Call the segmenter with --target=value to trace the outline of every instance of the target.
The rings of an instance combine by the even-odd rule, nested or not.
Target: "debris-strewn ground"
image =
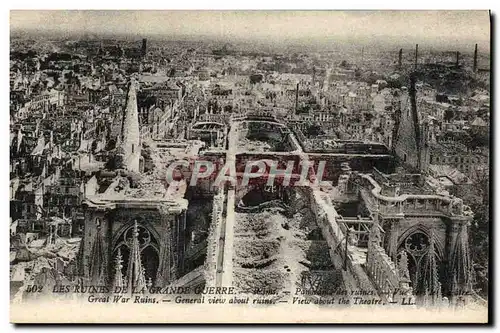
[[[20,244],[19,247],[11,250],[11,280],[16,287],[16,290],[11,290],[13,301],[17,302],[21,301],[29,295],[34,293],[25,293],[27,285],[44,285],[44,290],[40,293],[36,293],[36,297],[42,297],[50,294],[54,285],[59,284],[63,284],[67,285],[70,283],[67,277],[73,275],[76,269],[76,258],[81,240],[77,238],[70,239],[56,238],[55,242],[51,244],[47,244],[46,240],[41,239],[27,244]],[[35,283],[38,281],[44,283]]]
[[[272,151],[272,146],[268,142],[256,140],[252,140],[247,138],[241,138],[239,142],[238,143],[238,150],[254,151],[263,152]]]
[[[235,223],[235,247],[233,283],[243,293],[255,294],[263,290],[272,290],[279,294],[287,291],[293,293],[295,289],[303,283],[303,277],[319,271],[332,272],[333,267],[329,254],[327,242],[322,239],[321,234],[315,222],[313,213],[309,209],[305,201],[296,198],[292,203],[294,214],[285,214],[281,208],[266,208],[260,211],[250,213],[236,212]]]

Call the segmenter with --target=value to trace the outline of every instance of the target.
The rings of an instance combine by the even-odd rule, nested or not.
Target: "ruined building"
[[[385,232],[384,244],[387,254],[395,261],[401,257],[401,251],[405,251],[410,268],[410,276],[414,290],[419,294],[423,294],[431,288],[431,281],[439,281],[443,294],[454,296],[458,290],[470,290],[471,282],[471,265],[468,247],[468,227],[473,218],[473,214],[468,207],[464,205],[462,200],[451,195],[426,176],[429,163],[428,130],[426,122],[420,121],[416,103],[415,78],[411,76],[409,90],[403,87],[400,96],[401,105],[396,115],[396,124],[394,132],[394,152],[401,165],[412,173],[399,172],[394,174],[386,174],[375,169],[370,175],[357,175],[359,190],[368,209],[379,216],[379,221]]]
[[[115,164],[117,168],[124,169],[135,172],[139,172],[140,170],[141,151],[140,142],[140,133],[138,113],[137,102],[137,95],[136,91],[137,85],[134,79],[130,83],[129,90],[127,96],[126,106],[123,118],[121,135],[117,144],[116,162]]]
[[[402,87],[399,97],[400,99],[400,106],[396,111],[396,122],[393,135],[393,145],[394,153],[404,165],[419,172],[427,168],[429,161],[429,153],[427,137],[429,133],[426,122],[420,122],[416,100],[415,77],[411,75],[410,80],[410,88]]]
[[[189,202],[183,198],[185,189],[181,187],[169,187],[159,180],[163,166],[155,164],[158,160],[150,161],[154,166],[155,173],[148,175],[140,174],[142,167],[142,161],[136,98],[136,87],[133,81],[129,88],[121,138],[117,146],[118,161],[114,169],[100,172],[100,188],[95,195],[88,195],[83,205],[85,212],[85,231],[79,255],[80,273],[89,284],[95,280],[107,286],[113,282],[117,257],[122,259],[122,274],[128,279],[136,279],[129,274],[141,271],[145,279],[156,285],[165,286],[183,271],[183,254],[185,249],[186,211]]]
[[[273,117],[250,113],[231,116],[228,124],[227,149],[199,150],[204,144],[198,141],[148,141],[150,172],[136,174],[135,170],[141,171],[141,150],[133,145],[139,145],[138,126],[136,108],[128,102],[119,150],[122,163],[100,175],[101,190],[85,199],[85,231],[80,251],[80,273],[88,283],[133,287],[148,285],[163,287],[174,285],[234,286],[238,293],[252,294],[256,289],[270,287],[277,290],[276,298],[287,298],[289,288],[318,282],[322,291],[338,288],[370,292],[387,301],[392,301],[397,289],[420,302],[439,303],[445,295],[455,302],[455,296],[470,290],[472,273],[468,244],[468,226],[474,215],[461,199],[450,195],[419,170],[425,167],[425,126],[419,126],[413,83],[408,90],[401,93],[401,110],[395,133],[395,154],[415,173],[395,172],[393,158],[387,150],[362,142],[337,141],[322,149],[308,149],[304,138]],[[179,169],[185,180],[166,185],[164,169],[174,161],[199,159],[217,161],[215,174],[187,188],[190,170]],[[318,174],[320,161],[326,161],[322,185],[285,186],[283,175],[277,175],[272,185],[267,184],[271,160],[278,160],[281,170],[291,164],[290,184],[295,184],[302,174],[302,162],[311,162],[305,173],[312,183]],[[247,164],[253,161],[265,161],[267,174],[244,185],[241,180]],[[227,165],[235,170],[237,182],[214,187],[214,176]],[[135,86],[131,84],[128,94],[129,102],[135,98]]]

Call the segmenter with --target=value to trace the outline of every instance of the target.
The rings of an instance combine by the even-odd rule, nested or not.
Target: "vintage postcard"
[[[10,11],[10,319],[15,323],[488,323],[490,189],[490,13],[486,11],[85,11],[42,11],[16,10]]]

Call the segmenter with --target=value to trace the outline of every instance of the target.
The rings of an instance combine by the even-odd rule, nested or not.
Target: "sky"
[[[136,10],[104,11],[25,11],[10,11],[10,31],[27,30],[63,32],[68,31],[77,33],[106,34],[181,36],[210,36],[216,38],[229,38],[275,40],[318,38],[330,38],[367,40],[380,38],[425,40],[437,42],[444,41],[459,41],[471,40],[484,44],[489,44],[490,23],[488,11],[140,11]]]

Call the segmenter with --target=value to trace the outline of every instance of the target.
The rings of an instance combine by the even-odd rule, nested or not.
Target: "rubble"
[[[50,288],[51,284],[59,283],[66,280],[65,284],[70,285],[69,280],[64,276],[69,273],[73,274],[76,267],[76,259],[81,240],[80,238],[65,239],[57,237],[54,243],[47,244],[47,238],[32,242],[15,250],[11,251],[11,280],[20,282],[19,289],[13,299],[18,302],[24,299],[25,296],[24,292],[27,285],[33,285],[36,280],[43,279],[43,281],[38,284],[46,287],[44,289]],[[44,243],[42,247],[30,247],[31,243],[35,242],[39,243],[40,241]],[[53,282],[47,282],[47,278]]]
[[[321,240],[308,240],[309,234],[318,228],[314,220],[314,216],[298,192],[295,196],[290,207],[298,212],[293,215],[280,209],[269,207],[265,204],[261,204],[262,211],[249,213],[237,212],[235,227],[235,246],[233,282],[242,292],[251,294],[260,289],[272,289],[279,293],[292,290],[300,285],[303,274],[311,274],[315,269],[330,271],[333,267],[326,242]]]

